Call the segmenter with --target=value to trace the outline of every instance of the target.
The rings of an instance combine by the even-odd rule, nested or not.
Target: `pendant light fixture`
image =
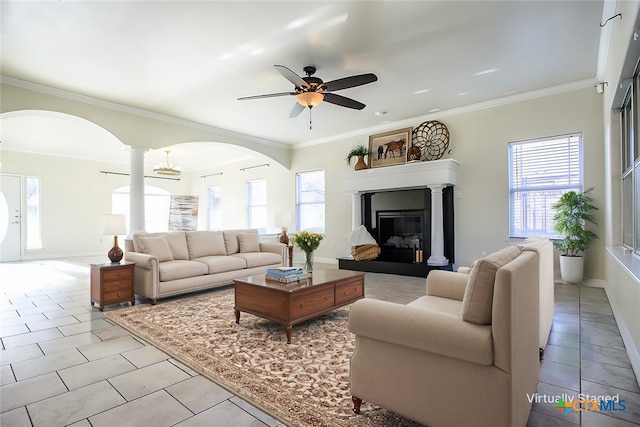
[[[155,172],[160,175],[177,176],[181,174],[181,167],[173,167],[169,161],[169,155],[170,151],[165,151],[166,155],[166,163],[157,165],[154,169],[154,173]]]

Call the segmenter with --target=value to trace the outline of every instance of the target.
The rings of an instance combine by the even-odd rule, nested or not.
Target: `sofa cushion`
[[[222,255],[226,255],[226,251],[222,231],[190,231],[186,233],[186,238],[188,246],[189,257],[191,260],[207,256]]]
[[[483,325],[491,324],[494,281],[497,270],[511,261],[521,254],[523,248],[516,246],[509,246],[486,257],[480,259],[475,262],[469,276],[462,304],[461,316],[463,320],[473,323]]]
[[[245,253],[240,253],[229,256],[234,257],[242,259],[246,262],[246,268],[250,268],[263,266],[274,265],[282,265],[282,257],[278,254],[270,252],[249,252]]]
[[[160,281],[163,282],[193,277],[208,274],[208,268],[205,264],[193,261],[183,260],[166,261],[159,264],[159,271]]]
[[[180,231],[178,232],[172,232],[167,234],[166,237],[174,260],[188,260],[189,256],[186,238],[185,231]]]
[[[207,265],[208,269],[208,274],[213,274],[226,272],[228,271],[241,270],[246,268],[246,261],[242,259],[236,257],[230,256],[226,256],[215,255],[217,256],[212,256],[197,258],[193,260]]]
[[[231,255],[240,252],[240,247],[238,237],[238,233],[247,233],[259,235],[257,229],[237,229],[235,230],[224,230],[223,234],[226,250],[227,255]]]
[[[260,252],[260,237],[258,234],[250,233],[238,233],[238,240],[241,253],[254,252]]]
[[[155,256],[159,262],[174,261],[168,241],[165,237],[139,237],[138,240],[141,252],[150,255]]]

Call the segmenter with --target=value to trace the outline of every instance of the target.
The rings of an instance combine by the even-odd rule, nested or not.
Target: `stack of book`
[[[296,267],[271,267],[266,270],[265,274],[265,278],[268,280],[275,281],[283,283],[291,283],[308,278],[308,275],[303,272],[302,268]]]

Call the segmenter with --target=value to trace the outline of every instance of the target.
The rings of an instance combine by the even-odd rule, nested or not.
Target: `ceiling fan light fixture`
[[[154,172],[160,175],[173,176],[177,176],[181,174],[181,167],[173,167],[169,161],[169,155],[170,151],[165,151],[166,155],[166,162],[158,165],[154,168]]]
[[[313,107],[319,105],[323,101],[324,97],[321,93],[315,92],[303,92],[295,95],[297,102],[305,107]]]

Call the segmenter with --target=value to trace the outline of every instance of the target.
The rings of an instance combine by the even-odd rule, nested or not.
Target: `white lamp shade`
[[[276,216],[276,226],[283,227],[288,227],[291,225],[292,221],[292,215],[289,213],[277,213]]]
[[[103,221],[103,234],[116,236],[117,235],[122,235],[126,233],[126,229],[125,214],[105,214]]]

